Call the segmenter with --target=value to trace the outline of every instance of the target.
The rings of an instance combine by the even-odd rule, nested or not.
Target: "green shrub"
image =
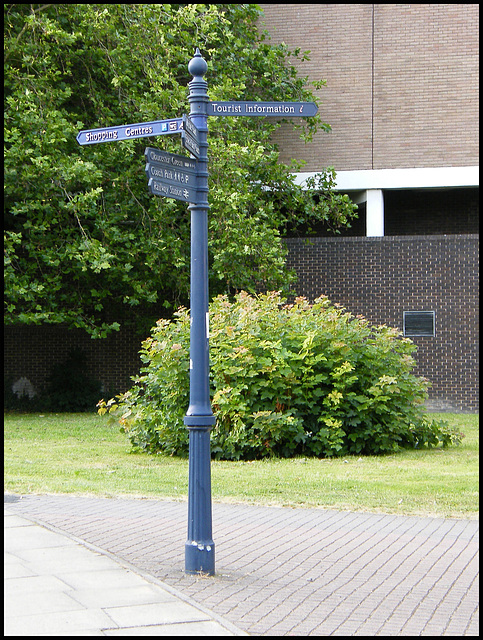
[[[287,457],[299,454],[324,457],[352,454],[383,454],[410,447],[445,446],[458,439],[444,424],[431,421],[425,413],[423,403],[427,396],[428,380],[413,375],[415,345],[396,330],[383,325],[372,328],[362,316],[355,317],[322,296],[312,304],[302,297],[286,305],[277,293],[256,296],[240,293],[232,304],[224,295],[216,298],[210,306],[210,380],[216,424],[211,433],[212,454],[219,459],[249,459],[271,456]],[[182,421],[189,403],[189,311],[180,308],[174,321],[160,320],[142,345],[141,358],[145,365],[131,390],[115,399],[100,403],[100,413],[108,411],[120,420],[134,447],[152,453],[160,451],[171,454],[188,455],[188,431]]]

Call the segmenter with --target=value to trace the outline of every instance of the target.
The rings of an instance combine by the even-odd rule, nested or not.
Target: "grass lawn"
[[[440,416],[466,435],[461,445],[442,450],[407,451],[389,456],[350,456],[339,459],[298,458],[287,460],[268,460],[249,462],[212,461],[212,501],[245,502],[255,504],[327,508],[412,515],[463,518],[478,518],[478,415],[445,414]],[[152,456],[131,452],[129,440],[114,425],[109,425],[107,417],[94,414],[7,414],[4,418],[4,488],[6,492],[21,494],[34,493],[60,493],[109,497],[126,496],[186,500],[188,489],[188,460],[163,456]]]

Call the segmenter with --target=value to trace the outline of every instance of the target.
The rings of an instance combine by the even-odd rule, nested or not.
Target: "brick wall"
[[[327,79],[327,86],[316,92],[322,103],[319,113],[324,121],[332,125],[332,134],[319,133],[309,145],[304,145],[287,124],[274,136],[282,151],[281,159],[285,162],[293,158],[307,160],[306,171],[315,171],[330,165],[339,170],[478,165],[479,161],[479,100],[478,96],[479,24],[479,6],[475,4],[312,4],[260,4],[264,12],[259,27],[267,29],[274,43],[284,41],[291,50],[297,47],[311,51],[311,60],[299,64],[301,73],[311,80]]]
[[[467,4],[379,4],[375,6],[374,25],[374,168],[398,167],[459,166],[476,165],[479,161],[478,127],[479,123],[478,94],[478,28],[479,6]]]
[[[474,234],[479,232],[479,188],[458,188],[440,190],[424,189],[402,190],[385,190],[384,195],[384,233],[391,236],[412,235]]]
[[[370,169],[372,161],[372,128],[371,124],[372,102],[372,4],[312,4],[260,5],[264,12],[259,24],[268,30],[274,42],[284,41],[291,50],[297,47],[311,51],[310,60],[299,64],[301,73],[313,80],[327,79],[327,86],[316,93],[323,101],[319,110],[322,120],[332,125],[332,134],[318,133],[310,145],[304,145],[288,125],[283,127],[283,133],[276,135],[274,139],[282,150],[281,159],[288,162],[290,158],[304,159],[308,161],[306,169],[315,171],[330,164],[338,170]]]
[[[4,378],[15,381],[25,376],[33,385],[36,390],[42,390],[54,366],[64,361],[74,349],[80,349],[86,357],[87,373],[101,382],[106,394],[110,391],[117,393],[127,390],[131,385],[130,376],[138,374],[141,363],[138,354],[142,339],[135,334],[122,331],[102,340],[93,340],[82,330],[69,330],[61,326],[33,326],[22,325],[4,327]]]
[[[435,311],[435,337],[412,337],[418,348],[416,374],[429,378],[432,384],[430,399],[436,408],[470,411],[478,411],[478,235],[462,235],[457,236],[415,236],[368,238],[362,237],[332,238],[288,239],[289,266],[297,271],[299,278],[297,293],[312,300],[322,294],[327,295],[332,302],[341,304],[354,315],[362,314],[373,324],[386,324],[402,330],[403,311]]]

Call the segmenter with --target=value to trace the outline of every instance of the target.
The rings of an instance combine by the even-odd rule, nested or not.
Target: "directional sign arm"
[[[188,203],[196,202],[197,193],[196,188],[175,184],[170,181],[150,177],[148,183],[148,188],[152,194],[182,201]]]
[[[178,169],[190,174],[197,175],[197,161],[188,157],[175,154],[158,149],[149,147],[145,147],[145,157],[147,162],[156,165]]]
[[[236,101],[231,101],[227,102],[208,102],[208,116],[223,116],[276,117],[280,118],[289,117],[311,117],[316,115],[318,111],[317,105],[312,102],[270,102]]]
[[[199,159],[200,157],[200,148],[199,144],[190,134],[187,130],[182,132],[181,137],[182,145],[194,156]]]
[[[95,144],[105,142],[125,140],[144,137],[181,133],[183,124],[182,118],[174,118],[172,119],[138,123],[87,130],[80,131],[76,138],[77,142],[81,145]]]
[[[200,141],[200,132],[196,126],[193,123],[189,116],[185,114],[183,117],[183,130],[189,134],[198,145]]]
[[[176,186],[188,186],[196,189],[197,182],[197,178],[196,174],[191,173],[176,169],[167,167],[152,163],[147,163],[145,166],[145,171],[148,179],[153,178],[159,181],[163,181]]]

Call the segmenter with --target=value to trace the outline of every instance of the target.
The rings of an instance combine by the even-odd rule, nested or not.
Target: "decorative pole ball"
[[[202,58],[199,49],[197,47],[194,58],[189,62],[188,66],[188,70],[190,74],[194,77],[199,77],[203,76],[206,72],[208,67],[206,61]]]

